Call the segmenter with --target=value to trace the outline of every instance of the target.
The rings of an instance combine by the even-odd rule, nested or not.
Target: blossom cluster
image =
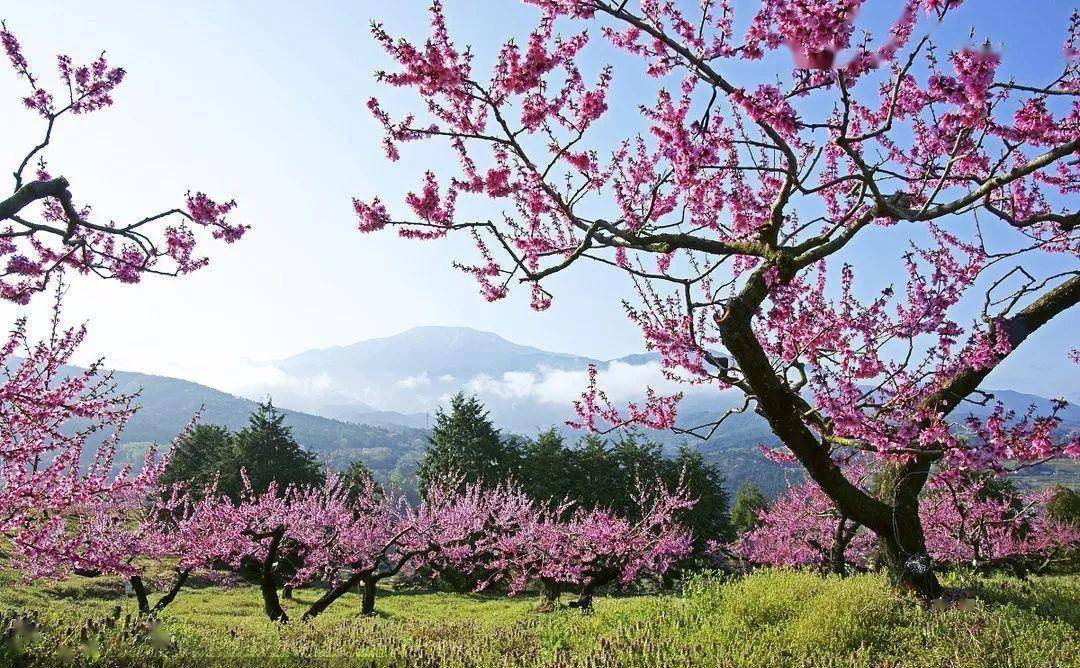
[[[62,94],[52,94],[34,74],[16,37],[4,25],[0,30],[0,41],[17,76],[29,86],[31,92],[22,99],[25,106],[43,116],[44,133],[14,167],[14,194],[0,202],[0,299],[26,304],[34,293],[45,289],[51,279],[66,270],[82,274],[91,274],[135,284],[146,274],[184,275],[208,265],[209,259],[196,253],[199,230],[205,230],[214,238],[231,243],[242,237],[249,227],[228,220],[235,205],[235,201],[217,202],[201,192],[188,192],[183,206],[165,210],[125,224],[96,217],[89,205],[76,203],[68,179],[51,175],[43,154],[52,142],[54,126],[64,115],[94,113],[114,104],[113,92],[125,78],[125,70],[109,65],[104,53],[86,65],[76,65],[69,55],[58,56],[57,65]]]

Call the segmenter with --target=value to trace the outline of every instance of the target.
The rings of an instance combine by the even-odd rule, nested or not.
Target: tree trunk
[[[583,590],[577,600],[569,602],[567,607],[578,608],[584,614],[591,614],[593,611],[593,596],[591,591],[585,591]]]
[[[537,608],[537,612],[553,612],[558,606],[558,600],[560,596],[562,587],[560,583],[549,580],[541,580],[541,598]]]
[[[902,529],[891,535],[879,536],[881,544],[884,549],[885,561],[890,579],[897,587],[914,593],[920,598],[926,600],[939,598],[943,590],[933,571],[931,559],[927,553],[921,529]]]
[[[282,592],[282,598],[286,600],[292,600],[293,589],[292,585],[283,585]]]
[[[162,596],[153,607],[153,613],[159,612],[169,605],[176,597],[191,573],[191,569],[184,569],[177,572],[173,583],[169,591]]]
[[[847,517],[841,517],[837,527],[830,555],[830,568],[833,573],[844,577],[847,573],[845,552],[853,537],[857,526],[852,531]]]
[[[129,580],[138,603],[139,612],[142,614],[150,614],[150,607],[145,586],[140,576],[136,575],[130,577]]]
[[[363,579],[363,586],[361,608],[361,614],[365,616],[372,616],[375,614],[376,588],[378,580],[370,576]]]
[[[891,511],[890,521],[886,525],[870,527],[877,536],[884,552],[887,570],[891,581],[901,589],[911,591],[924,600],[940,598],[943,590],[933,571],[932,562],[926,548],[925,537],[919,514],[919,495],[928,478],[930,463],[929,459],[924,458],[907,463],[901,468],[891,490],[886,490]]]
[[[587,579],[581,589],[579,599],[569,603],[567,607],[579,608],[583,614],[591,614],[593,611],[593,595],[596,589],[609,583],[615,579],[618,573],[615,571],[600,571]]]
[[[280,528],[271,532],[267,555],[261,566],[260,587],[266,613],[271,621],[287,622],[289,618],[279,601],[274,565],[278,557],[278,550],[283,537],[284,530]]]

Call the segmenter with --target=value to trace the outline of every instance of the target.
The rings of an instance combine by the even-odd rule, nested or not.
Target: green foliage
[[[216,476],[228,471],[233,462],[233,450],[232,433],[224,426],[199,424],[195,426],[187,435],[178,442],[162,476],[162,484],[171,485],[177,482],[187,482],[196,495],[213,482]]]
[[[477,398],[459,393],[451,397],[449,413],[441,408],[436,413],[436,419],[430,438],[430,446],[419,464],[416,475],[418,489],[422,494],[434,484],[452,477],[462,478],[461,483],[477,483],[491,487],[517,474],[520,464],[520,452],[514,441],[502,439],[498,430],[494,428],[487,410]]]
[[[563,436],[553,427],[540,433],[536,439],[525,444],[523,451],[523,463],[520,476],[524,490],[535,499],[561,499],[568,493],[566,477],[572,467]]]
[[[290,427],[284,425],[285,415],[278,411],[269,400],[259,405],[249,418],[249,425],[233,436],[233,455],[236,472],[243,466],[254,491],[258,493],[266,490],[270,483],[276,481],[281,491],[291,484],[302,486],[317,484],[322,480],[323,475],[316,455],[302,448],[292,435]],[[230,480],[233,486],[229,491],[238,491],[239,483],[238,477]]]
[[[762,510],[768,506],[768,500],[752,482],[747,481],[742,484],[737,492],[734,504],[731,513],[731,521],[732,529],[735,535],[740,535],[756,527],[759,521],[757,515],[758,511]]]
[[[362,461],[356,460],[351,463],[341,475],[341,479],[340,483],[349,490],[348,497],[351,500],[355,500],[370,484],[374,483],[376,489],[381,491],[381,487],[375,481],[374,473],[364,465]]]
[[[1080,525],[1080,493],[1073,489],[1062,485],[1055,485],[1052,489],[1052,496],[1046,506],[1047,516],[1054,520],[1075,525]]]
[[[858,575],[842,579],[792,571],[762,571],[730,582],[707,574],[689,579],[683,595],[598,598],[595,614],[585,617],[573,610],[536,614],[536,599],[384,592],[380,595],[382,615],[371,619],[358,616],[359,598],[353,593],[313,623],[276,625],[265,619],[256,587],[194,589],[183,593],[161,619],[161,626],[147,629],[123,620],[134,604],[125,600],[122,614],[114,613],[115,600],[53,600],[34,587],[0,587],[0,609],[16,608],[33,614],[43,633],[13,656],[9,644],[8,665],[56,666],[56,641],[78,647],[82,634],[98,640],[94,665],[260,665],[265,666],[334,665],[571,668],[590,666],[741,667],[780,666],[927,668],[1028,668],[1077,665],[1080,660],[1080,577],[1042,577],[1023,581],[1002,576],[982,580],[975,611],[931,610],[895,593],[881,575]],[[285,606],[298,611],[321,593],[314,589],[300,589]]]
[[[217,478],[221,491],[235,498],[243,487],[239,471],[244,468],[255,492],[264,491],[271,481],[277,480],[282,490],[289,484],[308,485],[321,483],[323,474],[316,454],[304,449],[293,436],[290,427],[285,424],[286,415],[274,407],[269,399],[253,411],[245,428],[235,433],[220,425],[198,425],[180,442],[162,477],[166,483],[189,482],[196,493]]]
[[[519,479],[525,491],[537,499],[572,500],[586,507],[610,507],[618,513],[632,517],[637,510],[633,497],[638,479],[647,485],[658,479],[670,487],[683,483],[698,503],[681,518],[682,523],[693,531],[700,550],[708,539],[730,538],[728,515],[728,495],[724,487],[724,477],[717,467],[706,462],[702,455],[691,447],[681,446],[674,458],[664,457],[660,446],[632,431],[621,432],[613,444],[594,434],[585,435],[575,447],[569,446],[558,432],[553,428],[540,433],[536,439],[524,445]]]
[[[729,540],[734,537],[728,512],[729,506],[729,495],[724,485],[725,481],[723,474],[717,466],[707,463],[702,454],[690,446],[681,445],[673,461],[673,468],[677,471],[686,487],[697,500],[696,504],[682,519],[683,524],[692,531],[695,538],[697,551],[703,550],[708,540]]]

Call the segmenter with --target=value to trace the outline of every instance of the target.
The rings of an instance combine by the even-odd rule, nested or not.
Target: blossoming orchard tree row
[[[132,396],[121,395],[99,362],[74,375],[63,372],[84,337],[85,327],[66,329],[61,324],[62,285],[58,286],[49,338],[35,343],[28,337],[25,320],[18,321],[0,352],[4,378],[0,393],[0,536],[11,543],[11,556],[27,577],[110,574],[128,578],[142,613],[158,612],[174,599],[192,572],[257,565],[267,614],[273,621],[288,621],[276,589],[321,579],[332,585],[303,615],[309,620],[344,594],[363,585],[362,613],[373,613],[377,582],[409,568],[452,568],[476,574],[484,587],[500,581],[513,593],[538,580],[545,581],[554,599],[564,587],[581,591],[581,607],[589,609],[594,588],[614,582],[626,586],[645,573],[661,574],[691,551],[692,539],[675,516],[694,504],[682,489],[639,489],[639,516],[630,521],[601,508],[587,509],[531,499],[509,483],[492,490],[469,485],[461,492],[437,486],[414,508],[399,494],[379,489],[370,478],[353,494],[331,473],[322,486],[281,488],[275,483],[257,494],[245,478],[241,498],[235,502],[212,487],[195,491],[185,483],[165,485],[159,481],[171,451],[158,458],[151,448],[140,471],[114,470],[114,456],[126,422],[135,410]],[[112,104],[111,92],[125,78],[123,69],[109,67],[103,55],[86,66],[75,66],[69,56],[57,57],[62,95],[48,92],[31,70],[14,35],[4,25],[0,37],[13,69],[29,86],[23,104],[44,119],[44,136],[17,164],[13,194],[0,203],[0,256],[6,258],[0,297],[24,304],[67,269],[136,283],[144,273],[185,274],[207,265],[207,259],[194,255],[197,227],[231,243],[248,229],[225,221],[236,203],[218,204],[202,193],[187,194],[185,209],[170,209],[127,224],[90,222],[90,208],[76,205],[67,179],[48,175],[41,153],[48,147],[55,122],[67,114],[91,113]],[[166,563],[174,570],[163,595],[151,604],[145,578]],[[280,563],[286,555],[301,566],[285,576]],[[152,235],[165,219],[177,220],[163,227],[163,242]],[[33,178],[26,172],[37,159]]]
[[[9,372],[0,387],[2,443],[0,537],[10,544],[10,555],[26,579],[106,575],[127,578],[142,613],[158,613],[174,600],[193,573],[228,583],[244,572],[256,572],[267,616],[273,621],[290,621],[277,592],[282,588],[322,582],[326,587],[302,614],[304,620],[315,618],[346,593],[362,589],[361,613],[373,614],[378,582],[395,575],[424,572],[436,578],[446,568],[472,576],[478,591],[498,586],[512,595],[533,588],[542,591],[542,609],[552,609],[564,590],[580,595],[571,605],[590,611],[594,592],[602,586],[627,587],[646,576],[658,577],[687,562],[696,538],[679,521],[695,502],[681,485],[669,490],[660,482],[639,485],[630,517],[554,499],[532,499],[510,481],[492,488],[450,480],[432,487],[417,505],[365,477],[352,489],[331,472],[320,485],[279,487],[275,482],[257,493],[242,471],[244,486],[237,500],[219,492],[214,484],[199,490],[184,482],[165,485],[160,479],[172,450],[157,458],[152,449],[139,472],[113,470],[113,456],[130,412],[131,397],[118,394],[97,367],[72,376],[61,371],[86,330],[60,328],[57,307],[51,338],[32,345],[21,328],[12,333],[0,361]],[[992,566],[1051,559],[1062,551],[1080,546],[1080,528],[1048,521],[1041,508],[1046,496],[986,495],[977,487],[939,475],[923,512],[932,555],[941,562]],[[759,516],[761,525],[740,538],[729,551],[751,564],[865,569],[874,542],[865,530],[841,514],[813,481],[795,487]],[[103,438],[88,467],[79,465],[93,437]],[[868,478],[861,466],[848,465],[846,473],[864,487]],[[165,590],[153,603],[149,592],[157,585]]]
[[[402,237],[424,241],[460,232],[475,239],[476,257],[454,265],[475,277],[486,300],[497,300],[522,283],[539,311],[550,306],[549,279],[589,261],[625,275],[640,296],[625,309],[671,378],[745,394],[744,410],[756,410],[842,515],[878,537],[895,581],[929,598],[940,594],[920,513],[920,495],[932,470],[1001,472],[1080,452],[1080,441],[1056,437],[1057,413],[1016,419],[1002,408],[969,426],[978,438],[959,439],[948,416],[968,402],[993,402],[980,387],[988,375],[1044,326],[1080,301],[1080,235],[1074,195],[1080,185],[1079,17],[1062,16],[1061,61],[1039,63],[1038,79],[1023,82],[999,73],[1004,63],[1027,56],[984,46],[936,43],[963,0],[908,0],[897,2],[765,0],[739,14],[728,0],[679,3],[663,0],[524,0],[536,10],[536,28],[524,35],[509,35],[489,71],[478,68],[472,51],[454,40],[439,0],[430,9],[431,36],[421,44],[398,38],[377,22],[372,31],[395,65],[378,80],[416,93],[414,111],[397,117],[373,98],[367,106],[385,129],[385,152],[392,161],[413,142],[440,142],[459,162],[458,168],[425,173],[399,209],[377,197],[354,201],[361,232],[395,228]],[[593,376],[577,406],[577,426],[601,430],[632,423],[708,436],[723,423],[683,424],[677,420],[678,397],[643,391],[642,401],[621,409],[610,404]],[[873,497],[840,465],[853,451],[900,467],[891,490]],[[637,118],[608,109],[612,83],[643,74],[656,80],[651,90],[639,85]],[[875,244],[875,255],[894,255],[900,271],[883,285],[875,282],[855,244]],[[621,66],[590,71],[584,53],[605,43]],[[859,22],[870,11],[891,13],[891,27],[875,34]],[[469,196],[488,201],[486,215],[463,216],[457,203]],[[784,65],[756,79],[747,63],[765,59]],[[1060,358],[1080,361],[1080,351],[1061,349]]]

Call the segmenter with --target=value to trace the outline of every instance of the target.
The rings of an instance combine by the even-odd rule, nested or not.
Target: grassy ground
[[[867,575],[838,580],[791,572],[764,572],[729,583],[704,577],[689,584],[685,595],[599,598],[595,614],[585,618],[574,610],[535,614],[535,598],[510,599],[434,593],[383,593],[377,618],[358,618],[358,597],[349,594],[315,622],[271,625],[263,615],[257,589],[249,586],[233,589],[210,588],[185,590],[161,618],[161,629],[148,634],[139,623],[109,622],[85,627],[84,620],[109,616],[118,603],[127,613],[135,610],[117,582],[108,579],[78,580],[29,588],[8,580],[0,590],[0,610],[36,611],[45,633],[16,655],[8,644],[7,663],[53,665],[61,660],[100,665],[250,665],[264,667],[294,665],[433,666],[809,666],[1016,667],[1080,666],[1080,576],[1039,578],[1024,582],[1006,578],[951,583],[975,587],[981,599],[974,611],[933,611],[896,596],[879,576]],[[317,592],[300,589],[288,607],[296,618]]]

